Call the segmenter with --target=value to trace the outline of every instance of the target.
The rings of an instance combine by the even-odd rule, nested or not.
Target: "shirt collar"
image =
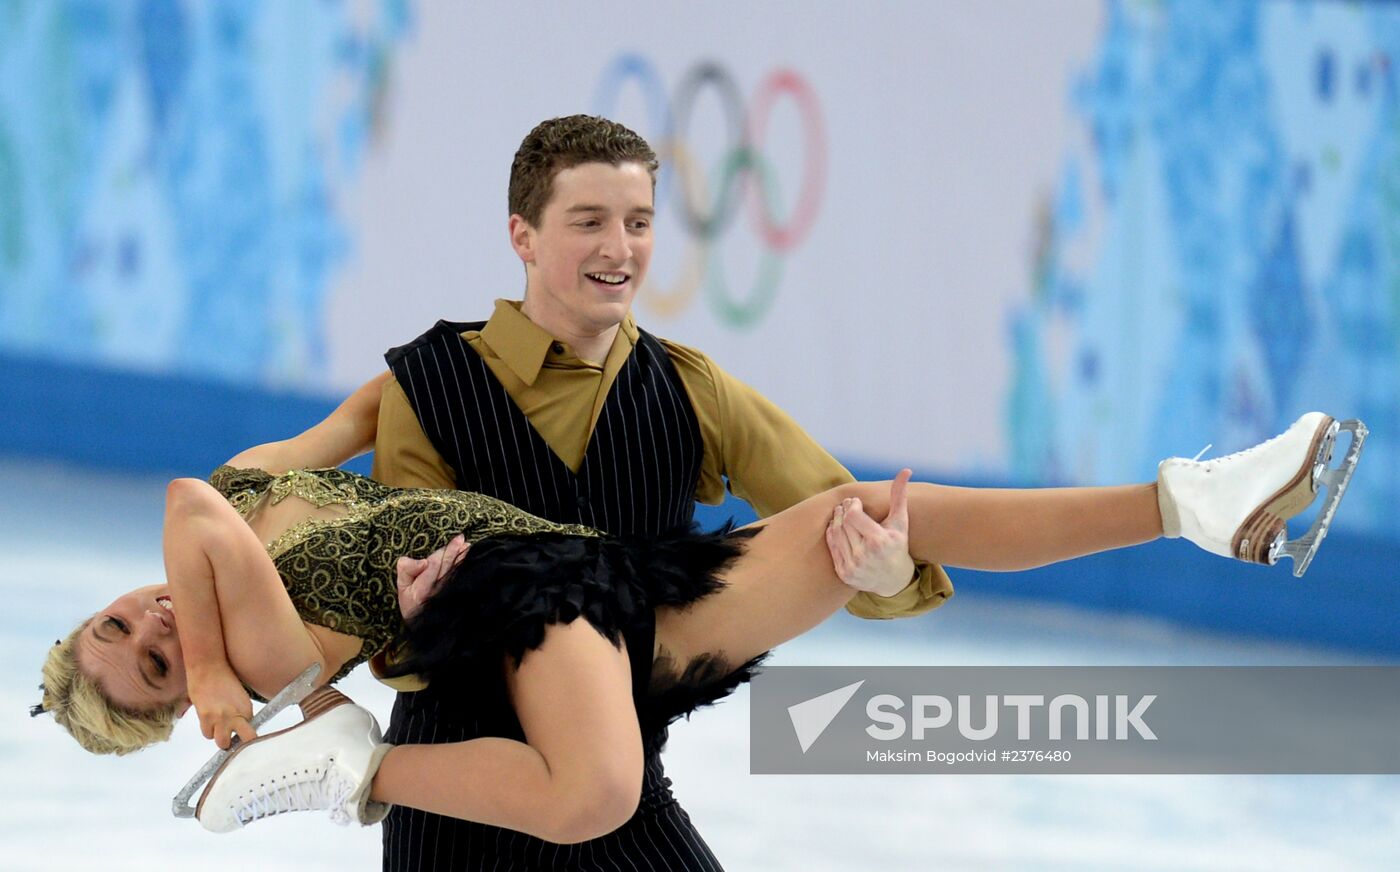
[[[482,339],[489,350],[503,361],[519,379],[528,386],[533,385],[545,363],[556,340],[521,312],[522,302],[498,299],[493,313],[481,332]],[[638,329],[630,311],[622,323],[614,347],[619,340],[625,341],[630,348],[635,346],[638,336]]]

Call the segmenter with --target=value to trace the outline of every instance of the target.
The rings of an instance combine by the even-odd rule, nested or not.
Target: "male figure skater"
[[[485,323],[442,323],[386,356],[395,379],[384,388],[373,476],[393,486],[460,488],[484,492],[557,522],[585,524],[613,534],[654,534],[691,521],[695,502],[719,503],[726,486],[765,517],[853,477],[785,413],[694,349],[660,339],[636,327],[630,305],[644,280],[651,256],[655,154],[640,135],[601,117],[575,116],[545,121],[527,135],[513,161],[509,185],[509,241],[526,268],[524,302],[500,301]],[[385,870],[470,869],[489,859],[531,869],[552,861],[555,846],[525,834],[396,807],[384,825]],[[672,795],[658,754],[647,759],[640,807],[630,822],[609,835],[578,846],[572,854],[639,869],[719,869],[719,864]],[[887,542],[841,576],[862,591],[847,608],[863,618],[921,615],[952,594],[941,567],[913,564],[904,546]],[[485,735],[518,735],[519,723],[498,723],[429,689],[399,693],[386,740],[394,744],[454,742]]]

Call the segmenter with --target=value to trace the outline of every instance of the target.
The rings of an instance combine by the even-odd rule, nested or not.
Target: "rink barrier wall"
[[[1037,601],[1168,620],[1192,628],[1250,637],[1303,643],[1374,655],[1400,655],[1400,587],[1394,580],[1400,542],[1334,531],[1304,579],[1295,579],[1286,567],[1269,568],[1222,560],[1180,541],[1165,541],[1014,574],[950,570],[959,595]],[[0,354],[0,454],[60,461],[127,472],[201,476],[243,448],[296,433],[329,412],[339,400],[196,378],[134,373]],[[747,505],[731,496],[722,507],[700,506],[696,517],[709,528],[732,516],[742,522],[755,517]],[[876,464],[848,463],[857,478],[883,481],[897,471]],[[1006,486],[999,482],[920,474],[920,478],[958,485]],[[369,472],[368,457],[350,464],[356,471]]]

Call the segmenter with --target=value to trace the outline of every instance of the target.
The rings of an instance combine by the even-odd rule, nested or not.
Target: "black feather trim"
[[[497,687],[503,656],[518,663],[528,651],[541,645],[548,625],[583,619],[614,644],[653,621],[657,606],[689,604],[724,587],[717,574],[742,553],[743,543],[761,528],[735,531],[728,525],[713,533],[698,533],[694,526],[650,538],[583,537],[553,534],[490,537],[473,543],[467,555],[415,619],[407,624],[397,642],[408,654],[393,667],[393,674],[420,674],[432,683],[471,691]],[[761,657],[732,670],[716,658],[701,658],[676,675],[643,683],[651,700],[637,700],[644,728],[671,722],[699,706],[713,703],[750,678]]]

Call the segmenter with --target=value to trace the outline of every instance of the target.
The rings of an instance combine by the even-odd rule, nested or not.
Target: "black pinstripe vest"
[[[482,328],[484,323],[441,322],[409,344],[390,350],[385,357],[431,443],[456,473],[459,488],[486,493],[555,522],[584,524],[613,534],[654,534],[691,521],[703,450],[698,423],[681,380],[663,346],[644,331],[608,394],[578,472],[574,474],[552,451],[461,333]],[[385,827],[385,869],[415,869],[439,866],[423,858],[453,856],[468,869],[509,832],[400,807],[392,813]],[[462,709],[436,697],[431,689],[398,695],[386,739],[393,744],[454,742],[491,734],[523,739],[513,715]],[[658,754],[647,758],[637,827],[657,827],[657,815],[674,817],[674,801]],[[708,868],[714,859],[705,851],[706,863],[687,859],[680,865],[655,868]],[[511,841],[534,838],[510,834]]]
[[[660,342],[640,330],[638,342],[611,388],[577,474],[571,471],[552,451],[480,358],[459,335],[466,330],[480,330],[485,324],[442,322],[411,343],[392,350],[385,356],[431,443],[456,472],[458,488],[487,494],[559,523],[579,523],[616,535],[633,534],[650,535],[691,522],[703,449],[698,424],[681,380]]]

